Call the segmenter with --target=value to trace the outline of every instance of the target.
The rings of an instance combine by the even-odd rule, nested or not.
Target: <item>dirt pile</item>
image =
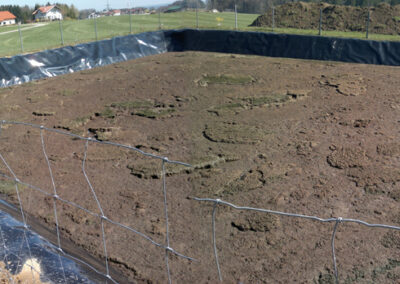
[[[333,5],[325,3],[314,3],[297,2],[293,3],[288,3],[275,7],[275,27],[284,28],[315,29],[319,29],[319,19],[320,9],[322,9],[322,29],[328,31],[336,30],[339,31],[347,31],[360,32],[366,30],[366,22],[368,15],[368,7],[358,7],[338,5]],[[374,7],[370,7],[370,16],[369,31],[372,33],[387,34],[400,34],[400,5],[392,6],[386,3],[382,3]],[[258,17],[251,25],[261,27],[272,27],[272,13],[270,9],[267,13]]]

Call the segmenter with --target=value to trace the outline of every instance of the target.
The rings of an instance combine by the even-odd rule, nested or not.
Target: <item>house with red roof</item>
[[[105,16],[120,16],[121,14],[121,10],[106,10],[108,11],[103,11],[102,15]]]
[[[33,13],[34,17],[36,21],[45,21],[62,20],[63,18],[61,11],[57,6],[53,5],[49,6],[40,7],[36,10]]]
[[[112,12],[114,13],[111,15],[116,16],[120,16],[121,14],[121,10],[113,10]]]
[[[12,12],[6,11],[0,11],[0,26],[7,25],[11,25],[16,23],[16,16],[11,13]]]

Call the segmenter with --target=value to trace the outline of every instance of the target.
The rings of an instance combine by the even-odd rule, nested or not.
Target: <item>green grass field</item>
[[[21,26],[24,51],[25,53],[58,47],[62,46],[61,41],[60,22],[50,22],[43,26],[31,28],[32,24]],[[85,20],[71,20],[62,22],[64,45],[74,45],[80,43],[92,41],[96,40],[95,27],[95,20],[91,19]],[[126,35],[130,33],[130,19],[129,14],[117,17],[104,17],[96,19],[97,29],[97,40],[104,39],[116,36]],[[235,17],[234,13],[221,13],[215,14],[201,11],[198,15],[198,27],[201,29],[219,29],[230,30],[235,29]],[[0,56],[10,56],[21,53],[21,45],[18,30],[18,26],[8,26],[4,27],[0,27]],[[196,12],[179,12],[179,13],[160,14],[161,29],[197,28]],[[132,33],[137,33],[159,29],[159,14],[153,15],[131,15]],[[255,14],[238,14],[238,30],[252,31],[271,32],[271,28],[257,28],[248,26],[259,16]],[[365,33],[335,32],[324,31],[322,36],[365,38]],[[318,30],[310,30],[288,29],[276,28],[273,32],[284,33],[314,35],[318,34]],[[400,36],[370,34],[370,39],[379,40],[400,40]],[[4,32],[14,31],[10,33],[4,33]]]

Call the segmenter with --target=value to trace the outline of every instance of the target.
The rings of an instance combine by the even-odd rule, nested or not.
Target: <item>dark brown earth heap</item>
[[[319,29],[320,7],[322,10],[322,29],[328,31],[347,31],[360,32],[366,30],[366,23],[368,12],[368,8],[355,7],[351,6],[333,5],[325,3],[318,3],[292,2],[275,7],[275,27],[284,28],[313,29]],[[392,6],[386,3],[382,3],[374,7],[370,7],[370,19],[369,30],[371,33],[386,34],[391,34],[395,35],[400,34],[400,5]],[[250,26],[271,27],[272,23],[272,13],[270,9],[266,14],[259,16]]]
[[[171,248],[199,260],[193,263],[170,254],[169,260],[173,283],[217,283],[218,277],[213,254],[211,215],[213,209],[212,204],[195,202],[191,197],[219,198],[235,204],[324,217],[344,217],[361,219],[371,223],[400,225],[400,119],[400,67],[389,67],[222,54],[185,52],[159,55],[21,85],[0,90],[0,119],[30,122],[108,141],[132,145],[149,152],[192,164],[193,168],[167,167],[167,198],[169,207]],[[219,206],[216,213],[217,245],[224,283],[333,283],[331,245],[333,224],[251,212],[242,212]],[[146,234],[156,241],[164,244],[166,236],[160,162],[112,146],[89,143],[86,170],[106,216]],[[340,283],[397,283],[400,278],[400,236],[398,232],[340,223],[336,236],[336,250]],[[105,229],[110,265],[130,278],[127,282],[152,283],[166,283],[165,251],[139,236],[106,222]],[[98,208],[82,172],[85,142],[45,132],[44,139],[59,196],[98,213]],[[4,127],[0,135],[0,151],[21,181],[36,185],[51,194],[53,190],[46,161],[42,151],[39,130],[19,127]],[[57,202],[62,237],[93,255],[104,263],[100,220],[68,205]],[[21,186],[21,198],[30,222],[34,217],[54,232],[53,199]],[[1,179],[0,190],[10,202],[17,203],[14,184]],[[10,174],[1,163],[0,173]]]

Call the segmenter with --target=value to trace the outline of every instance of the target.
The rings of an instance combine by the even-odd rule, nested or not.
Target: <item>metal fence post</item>
[[[159,7],[158,15],[159,29],[160,31],[161,29],[161,10]]]
[[[61,39],[61,45],[64,45],[64,41],[63,32],[62,20],[59,20],[59,24]]]
[[[366,24],[366,37],[368,40],[369,36],[369,30],[370,14],[370,9],[368,6],[368,12]]]
[[[97,18],[95,14],[94,18],[94,22],[95,34],[95,39],[97,42],[98,38],[97,23],[96,17]]]
[[[24,52],[23,43],[21,28],[21,22],[18,22],[18,28],[20,40],[21,50],[22,54]]]
[[[275,25],[275,9],[273,5],[272,10],[272,33],[274,31]]]
[[[199,25],[198,12],[198,0],[196,0],[196,28],[199,29]]]
[[[238,19],[237,10],[237,6],[236,3],[234,7],[235,11],[235,30],[239,29],[238,28]]]
[[[130,30],[130,34],[132,34],[132,17],[131,8],[129,8],[129,20]]]
[[[320,6],[319,24],[319,31],[318,35],[321,36],[322,28],[322,9]]]

